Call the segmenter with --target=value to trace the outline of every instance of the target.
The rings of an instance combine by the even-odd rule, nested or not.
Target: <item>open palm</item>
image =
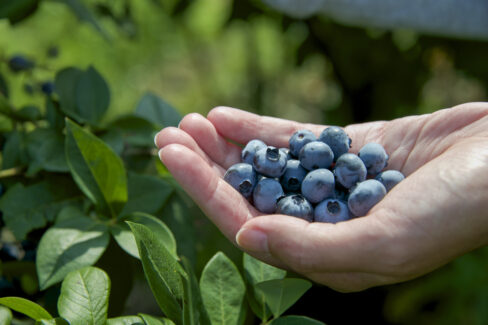
[[[352,139],[351,152],[357,152],[366,142],[377,142],[383,145],[390,156],[388,169],[398,169],[408,176],[364,217],[336,224],[312,223],[293,217],[282,215],[263,215],[223,179],[226,168],[240,161],[241,148],[233,143],[245,144],[251,139],[262,139],[266,144],[278,147],[287,147],[290,136],[299,129],[309,129],[317,135],[327,126],[301,123],[276,118],[260,116],[236,109],[221,107],[213,109],[206,118],[198,114],[188,114],[181,122],[179,128],[164,128],[156,137],[160,158],[175,178],[206,214],[231,241],[250,254],[270,264],[295,271],[317,282],[343,292],[362,290],[374,286],[404,281],[426,273],[469,251],[488,244],[488,103],[470,103],[426,115],[412,116],[385,122],[384,121],[346,126],[345,130]]]

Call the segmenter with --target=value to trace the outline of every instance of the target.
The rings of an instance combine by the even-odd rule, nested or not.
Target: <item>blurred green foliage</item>
[[[29,88],[38,88],[43,81],[54,79],[55,72],[71,65],[84,70],[93,65],[105,78],[110,86],[110,105],[102,123],[109,124],[119,116],[133,111],[142,96],[148,91],[163,98],[182,113],[197,112],[205,115],[213,106],[224,105],[242,108],[253,112],[301,121],[343,125],[377,119],[387,120],[408,115],[426,113],[470,101],[486,101],[488,93],[488,43],[431,37],[400,29],[391,31],[345,27],[319,16],[297,21],[269,9],[259,1],[203,0],[163,0],[131,1],[87,0],[81,1],[93,16],[73,9],[78,1],[46,1],[31,1],[38,8],[35,14],[11,26],[7,19],[0,20],[0,61],[6,62],[11,55],[22,54],[35,61],[40,68],[29,74],[8,74],[7,65],[0,62],[0,91],[5,93],[7,83],[10,101],[20,108],[29,105],[44,106],[45,97],[38,93],[30,94]],[[423,278],[387,288],[384,309],[384,322],[396,324],[488,324],[488,304],[487,249],[482,249],[465,256]],[[223,250],[236,261],[236,252],[230,245],[222,247],[225,240],[220,234],[217,240],[211,240],[217,231],[202,216],[198,209],[174,203],[166,206],[175,217],[166,221],[175,234],[185,255],[195,258],[198,272],[215,251]],[[200,227],[198,242],[184,227],[189,213],[198,217],[191,219]],[[59,50],[58,58],[52,61],[53,47]],[[180,196],[173,195],[169,200],[183,200]],[[8,122],[0,119],[0,129]],[[141,162],[136,160],[131,162],[135,166]]]

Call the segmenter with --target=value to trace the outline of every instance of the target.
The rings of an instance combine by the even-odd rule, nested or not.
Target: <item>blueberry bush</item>
[[[243,324],[257,316],[263,323],[284,324],[322,324],[304,316],[280,316],[312,286],[308,280],[286,276],[286,272],[244,255],[242,261],[242,273],[224,252],[217,252],[205,264],[198,280],[195,269],[196,254],[191,223],[196,221],[195,207],[156,158],[153,139],[156,132],[165,126],[178,126],[181,114],[169,104],[154,94],[148,93],[141,98],[133,112],[118,117],[107,123],[104,118],[111,101],[110,86],[102,75],[92,66],[82,69],[75,67],[62,68],[50,79],[38,81],[36,71],[58,56],[59,48],[49,48],[44,58],[31,58],[21,54],[3,58],[1,64],[10,77],[22,77],[26,94],[43,96],[43,106],[30,105],[18,107],[11,97],[7,79],[0,75],[0,113],[2,117],[2,157],[0,209],[2,216],[0,324],[15,324],[26,317],[40,324]],[[127,317],[122,310],[131,288],[133,274],[124,275],[135,258],[139,261],[159,311],[156,315],[149,315],[143,310]],[[27,2],[0,8],[14,24],[32,13],[38,2]],[[168,220],[169,227],[162,219]]]

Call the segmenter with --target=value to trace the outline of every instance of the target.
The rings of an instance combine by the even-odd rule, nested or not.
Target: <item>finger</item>
[[[227,142],[217,131],[212,123],[200,114],[194,113],[185,116],[178,127],[183,130],[191,136],[202,150],[213,160],[224,168],[226,169],[235,164],[241,161],[241,148],[234,144]]]
[[[325,126],[310,124],[304,124],[283,119],[265,116],[261,116],[241,110],[228,107],[216,107],[210,111],[207,117],[209,121],[213,124],[218,132],[224,137],[239,143],[244,144],[253,139],[259,139],[272,146],[279,147],[288,147],[289,137],[298,130],[305,129],[311,130],[318,136]]]
[[[304,129],[311,130],[317,137],[327,127],[326,125],[306,124],[283,119],[265,116],[261,116],[238,109],[227,107],[216,107],[210,111],[207,117],[219,134],[226,138],[236,142],[244,144],[253,139],[259,139],[270,145],[278,147],[289,147],[289,139],[294,132]],[[401,170],[412,149],[415,145],[428,115],[414,116],[394,120],[390,122],[380,121],[346,126],[344,130],[352,140],[352,145],[350,152],[357,153],[367,142],[374,142],[382,144],[389,155],[389,168]]]
[[[213,161],[207,155],[199,146],[191,136],[184,131],[174,127],[167,127],[162,130],[157,134],[155,138],[155,142],[156,146],[160,149],[165,147],[171,144],[179,144],[184,146],[188,148],[197,154],[209,165],[221,175],[225,174],[225,169],[221,166]]]
[[[267,253],[281,261],[297,272],[307,274],[317,272],[364,272],[375,273],[379,271],[383,271],[384,267],[379,261],[387,255],[384,251],[391,239],[389,234],[376,222],[376,218],[360,218],[336,224],[320,223],[316,222],[310,223],[301,219],[282,215],[269,215],[251,219],[243,225],[236,238],[238,245],[249,252]]]
[[[234,242],[236,233],[245,222],[256,214],[256,211],[243,196],[222,179],[216,171],[199,155],[185,146],[178,144],[170,144],[161,149],[159,153],[161,159],[176,180],[182,187],[199,206],[202,210],[231,241]]]

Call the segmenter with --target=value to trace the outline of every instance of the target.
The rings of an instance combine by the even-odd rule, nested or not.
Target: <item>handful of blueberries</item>
[[[382,199],[390,189],[404,179],[404,175],[396,170],[381,171],[386,167],[389,158],[383,147],[376,143],[368,143],[362,147],[357,155],[348,152],[351,145],[351,140],[343,129],[337,126],[332,126],[323,130],[318,139],[310,130],[301,130],[294,133],[289,140],[289,148],[277,148],[267,145],[262,141],[257,139],[249,141],[242,151],[242,163],[235,164],[226,171],[224,179],[237,190],[261,212],[268,214],[278,213],[302,218],[308,221],[335,223],[366,215],[370,209]]]

